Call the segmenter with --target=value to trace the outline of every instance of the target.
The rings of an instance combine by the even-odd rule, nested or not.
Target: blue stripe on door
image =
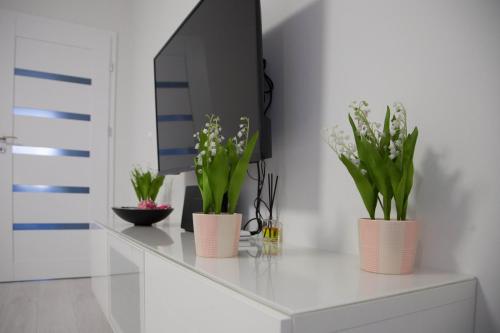
[[[38,230],[90,230],[90,223],[13,223],[13,231]]]
[[[160,149],[159,151],[159,155],[161,156],[190,155],[196,155],[197,153],[196,149],[192,148],[168,148],[164,149]]]
[[[91,121],[91,115],[87,114],[74,113],[50,110],[38,109],[33,108],[15,107],[13,110],[13,114],[20,116],[27,116],[44,118],[55,119],[63,119],[74,120],[87,121]]]
[[[158,81],[155,83],[155,87],[158,88],[188,88],[189,86],[188,82],[180,81]]]
[[[18,68],[14,68],[14,74],[18,76],[22,76],[35,78],[60,81],[74,83],[78,84],[91,85],[92,81],[90,78],[87,78],[75,76],[61,74],[46,72],[33,70]]]
[[[17,146],[15,144],[12,148],[12,154],[26,155],[49,156],[58,156],[81,157],[90,157],[90,151],[84,150],[80,150],[64,149],[43,147],[23,146]]]
[[[175,114],[173,115],[158,115],[157,117],[157,121],[160,122],[164,122],[183,121],[193,121],[193,117],[192,115],[184,114]]]
[[[12,184],[12,192],[23,192],[46,193],[81,193],[86,194],[90,193],[90,187],[70,186],[62,186],[40,185],[30,185]]]

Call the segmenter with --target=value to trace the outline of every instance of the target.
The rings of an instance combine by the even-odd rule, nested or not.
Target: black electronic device
[[[252,162],[271,157],[271,126],[264,104],[265,85],[264,64],[262,53],[262,34],[260,6],[260,0],[201,0],[169,39],[154,59],[158,163],[159,174],[174,174],[193,169],[195,153],[193,134],[205,124],[207,114],[216,114],[221,118],[223,136],[229,137],[237,133],[241,115],[250,118],[250,132],[259,131],[260,138],[252,156]]]
[[[186,186],[181,224],[181,228],[186,231],[193,232],[193,225],[192,214],[204,211],[203,210],[203,205],[201,193],[198,186]]]

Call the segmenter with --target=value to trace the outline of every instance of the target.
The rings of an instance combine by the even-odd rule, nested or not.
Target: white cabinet
[[[377,322],[363,326],[340,331],[343,333],[419,333],[425,332],[440,333],[469,333],[473,332],[473,326],[474,300],[465,301],[454,303],[443,306],[422,311]]]
[[[108,239],[109,270],[108,287],[109,319],[114,330],[118,333],[139,333],[144,332],[144,250],[119,237],[109,234]]]
[[[239,257],[222,259],[199,258],[195,256],[193,235],[175,227],[159,226],[144,228],[116,224],[112,227],[104,227],[106,237],[96,230],[93,234],[93,289],[106,313],[116,333],[158,333],[173,332],[192,333],[205,332],[228,333],[335,333],[416,333],[421,332],[444,333],[473,333],[476,282],[474,278],[453,273],[421,269],[410,275],[380,275],[360,271],[357,257],[315,249],[287,248],[277,254],[240,248]],[[99,252],[105,252],[105,261]]]
[[[107,319],[108,317],[108,289],[109,261],[107,245],[107,230],[98,227],[94,227],[89,231],[90,239],[89,247],[90,251],[90,262],[91,284],[92,291],[95,296],[100,307]]]
[[[294,317],[294,333],[304,332],[311,333],[331,333],[335,332],[350,333],[419,333],[423,332],[436,333],[472,333],[475,302],[475,279],[421,290],[385,297],[364,302],[359,302],[313,312],[298,314]]]
[[[146,332],[151,333],[178,332],[190,333],[201,332],[234,333],[232,332],[247,333],[265,332],[270,333],[291,333],[291,318],[260,304],[189,270],[156,255],[147,253],[145,257],[146,269],[145,279],[146,299]]]

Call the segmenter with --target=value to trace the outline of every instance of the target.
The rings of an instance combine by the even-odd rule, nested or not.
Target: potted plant
[[[403,274],[412,272],[416,253],[418,226],[416,220],[407,218],[408,198],[412,189],[414,172],[413,159],[418,133],[417,127],[410,134],[407,127],[407,113],[402,103],[395,103],[392,109],[387,105],[384,124],[369,121],[368,117],[369,111],[367,101],[352,102],[350,106],[352,111],[348,118],[354,137],[355,144],[347,142],[350,137],[336,127],[326,131],[326,141],[345,166],[352,177],[368,212],[369,218],[361,218],[358,222],[360,259],[361,269],[372,272],[390,274]],[[376,219],[375,214],[378,203],[383,213],[383,219]],[[395,219],[390,218],[394,201]]]
[[[203,212],[193,214],[193,225],[196,250],[196,255],[204,257],[232,257],[237,255],[242,215],[235,212],[240,193],[247,171],[250,159],[258,138],[258,131],[249,138],[249,119],[241,116],[241,124],[236,136],[227,140],[222,136],[219,116],[209,115],[207,122],[202,130],[194,135],[197,140],[195,148],[198,152],[194,161],[198,185],[202,195],[203,207]]]
[[[160,189],[164,182],[165,176],[157,174],[155,174],[150,171],[144,171],[138,168],[134,168],[131,173],[131,181],[138,200],[138,207],[144,209],[164,209],[168,207],[167,205],[157,205],[155,202]]]
[[[137,207],[112,207],[113,211],[120,217],[125,220],[136,225],[148,226],[165,219],[174,209],[168,204],[157,205],[155,202],[160,189],[163,184],[165,176],[154,173],[150,171],[144,171],[138,168],[134,168],[131,173],[131,181],[138,200]]]

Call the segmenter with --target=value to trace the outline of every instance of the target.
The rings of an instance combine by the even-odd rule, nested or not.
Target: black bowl
[[[135,207],[112,207],[112,208],[116,215],[117,215],[124,220],[138,226],[149,226],[162,220],[166,218],[173,210],[173,208],[163,209],[143,209]]]

